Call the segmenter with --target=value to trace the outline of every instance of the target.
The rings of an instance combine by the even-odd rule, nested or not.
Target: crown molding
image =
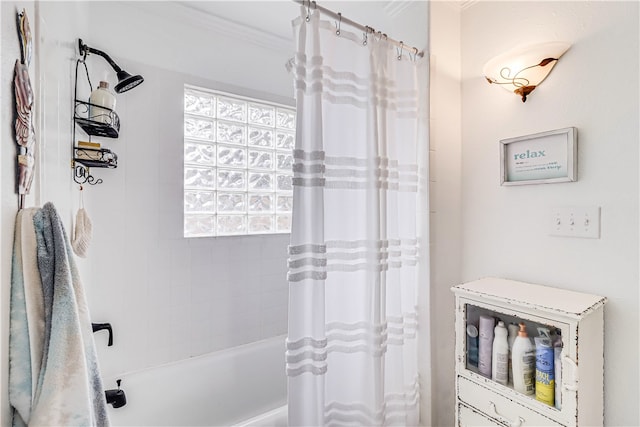
[[[414,2],[405,0],[389,0],[383,9],[387,15],[393,18],[397,17],[401,13],[410,6]]]
[[[162,2],[135,2],[135,7],[132,2],[123,1],[118,3],[129,5],[172,21],[179,20],[215,33],[268,49],[281,52],[290,52],[292,48],[291,40],[249,25],[230,20],[196,7],[197,2],[187,4],[172,1]]]

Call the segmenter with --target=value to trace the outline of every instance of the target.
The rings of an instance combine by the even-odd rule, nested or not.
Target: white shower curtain
[[[289,262],[289,322],[286,356],[290,426],[356,425],[363,426],[394,425],[419,425],[419,385],[416,341],[418,288],[419,251],[428,250],[419,244],[427,231],[419,227],[427,193],[423,185],[427,169],[422,159],[428,159],[427,91],[428,69],[423,58],[416,60],[386,41],[370,34],[364,44],[364,35],[342,28],[337,36],[335,24],[320,19],[319,11],[315,11],[306,22],[307,9],[301,8],[301,17],[294,21],[296,53],[292,63],[297,103],[297,131],[294,155],[294,203]]]

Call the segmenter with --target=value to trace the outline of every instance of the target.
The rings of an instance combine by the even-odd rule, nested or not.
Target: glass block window
[[[184,237],[195,237],[280,233],[290,233],[293,196],[292,185],[292,172],[296,111],[291,107],[225,93],[186,86],[184,90]]]

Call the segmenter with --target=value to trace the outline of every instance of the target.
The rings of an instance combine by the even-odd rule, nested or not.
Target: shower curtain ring
[[[400,46],[397,50],[398,54],[397,59],[400,60],[402,59],[403,41],[400,41]]]
[[[367,26],[367,31],[363,33],[363,43],[362,41],[363,46],[366,46],[368,42],[368,28]]]
[[[310,16],[311,0],[308,0],[307,3],[307,15],[305,19],[307,23],[308,22],[310,21]]]
[[[342,16],[340,12],[338,12],[338,16],[339,20],[336,24],[336,29],[337,27],[336,34],[338,37],[340,34],[341,20],[341,16]]]

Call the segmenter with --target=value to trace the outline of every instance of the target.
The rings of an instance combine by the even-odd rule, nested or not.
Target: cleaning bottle
[[[508,362],[509,348],[507,338],[508,332],[503,321],[499,321],[494,330],[494,338],[492,352],[492,379],[496,382],[505,385],[508,383]]]
[[[554,363],[555,385],[555,409],[561,409],[561,401],[562,393],[561,395],[562,373],[561,356],[563,344],[560,329],[556,329],[555,336],[552,336],[552,340],[554,352]]]
[[[508,324],[508,338],[509,356],[508,363],[508,383],[513,385],[513,378],[512,357],[512,350],[514,341],[518,334],[519,328],[518,324],[513,323]]]
[[[514,389],[522,394],[531,395],[535,393],[535,385],[534,381],[535,369],[535,347],[528,336],[525,323],[520,323],[518,335],[514,341],[512,352],[512,357],[513,377]]]
[[[535,390],[536,400],[546,403],[547,405],[554,406],[555,381],[554,362],[554,353],[549,328],[539,327],[538,332],[539,336],[535,338],[536,358],[536,375]]]
[[[495,320],[493,317],[486,315],[481,315],[479,319],[479,345],[478,368],[480,374],[488,378],[492,378],[492,349]]]

